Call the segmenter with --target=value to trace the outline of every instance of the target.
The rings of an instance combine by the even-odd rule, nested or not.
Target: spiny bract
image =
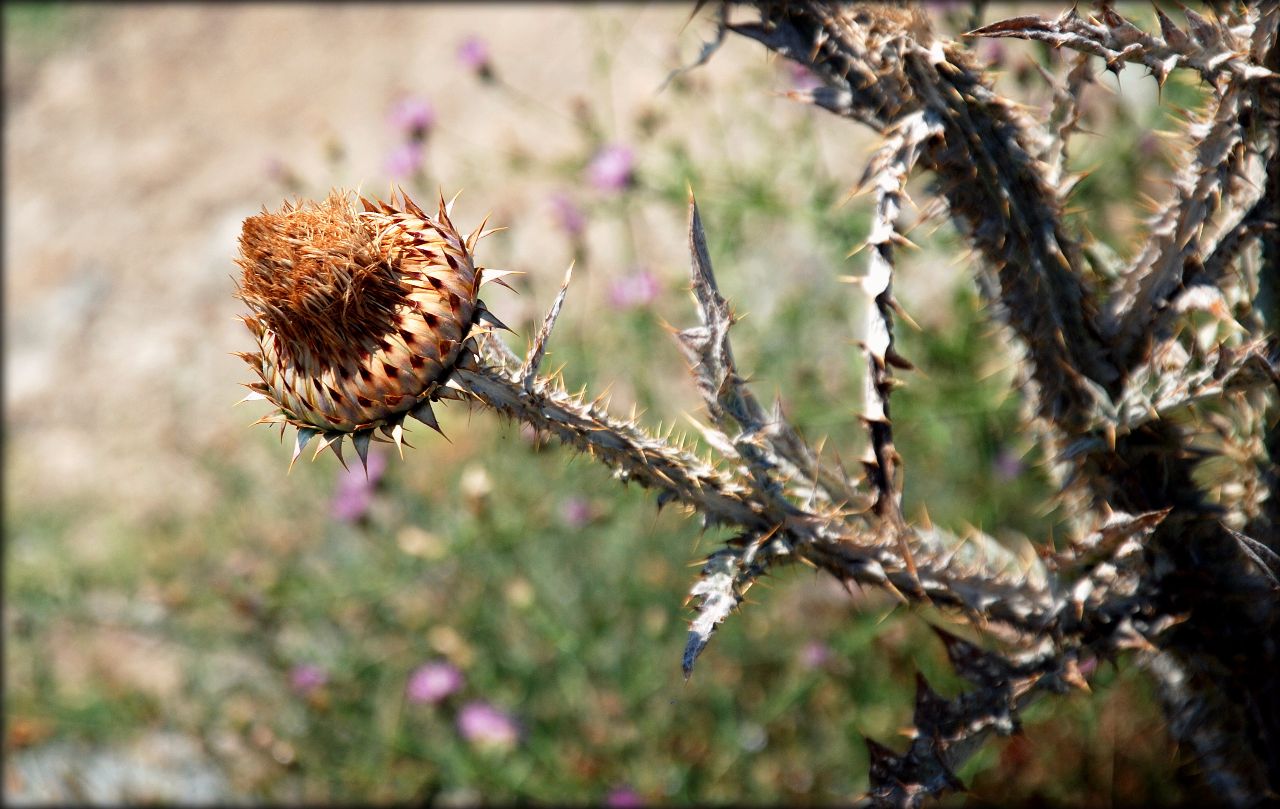
[[[293,461],[317,434],[322,442],[315,454],[331,447],[341,460],[342,440],[349,435],[363,463],[375,430],[401,445],[404,419],[410,414],[439,430],[429,402],[449,396],[444,388],[474,326],[483,318],[500,326],[477,297],[485,269],[475,265],[472,252],[484,225],[464,238],[449,219],[449,207],[441,197],[436,217],[429,216],[403,192],[388,203],[336,189],[322,202],[287,203],[277,212],[265,212],[244,220],[237,263],[243,271],[236,294],[252,311],[241,318],[257,340],[257,351],[239,354],[259,376],[245,400],[265,399],[279,409],[258,421],[298,427]],[[490,271],[487,282],[503,274]]]

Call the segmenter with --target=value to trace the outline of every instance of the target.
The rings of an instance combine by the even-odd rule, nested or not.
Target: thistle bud
[[[247,399],[266,399],[279,410],[259,421],[294,425],[299,429],[294,461],[313,436],[322,436],[316,454],[329,447],[341,458],[342,439],[350,436],[364,462],[375,428],[400,445],[404,418],[411,414],[438,430],[429,402],[437,399],[463,351],[474,324],[486,312],[478,297],[483,269],[476,266],[471,252],[482,234],[480,229],[465,237],[453,226],[442,198],[435,217],[427,214],[406,195],[381,203],[335,189],[323,202],[286,203],[278,212],[265,212],[244,220],[237,263],[243,271],[236,294],[251,310],[243,319],[257,341],[257,351],[240,354],[259,376]]]

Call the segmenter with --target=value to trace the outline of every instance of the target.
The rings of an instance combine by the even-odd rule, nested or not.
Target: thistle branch
[[[1060,201],[1065,202],[1076,183],[1076,179],[1068,180],[1067,171],[1070,137],[1079,130],[1080,114],[1080,103],[1085,87],[1094,81],[1087,54],[1076,54],[1064,81],[1058,81],[1047,71],[1041,68],[1042,74],[1050,86],[1053,94],[1053,104],[1050,112],[1049,123],[1053,133],[1045,148],[1037,157],[1049,167],[1045,180],[1050,186],[1058,189],[1057,194]]]
[[[721,294],[715,278],[696,201],[689,195],[689,246],[691,258],[691,290],[698,307],[699,326],[680,330],[676,335],[680,347],[690,365],[689,369],[712,422],[711,426],[699,425],[704,436],[720,451],[747,464],[762,493],[778,492],[778,478],[787,480],[787,488],[827,507],[864,510],[867,498],[841,468],[824,462],[782,415],[780,405],[767,413],[738,372],[728,333],[735,320],[728,303]]]
[[[1175,194],[1150,224],[1150,236],[1123,275],[1124,283],[1113,299],[1104,327],[1116,344],[1114,353],[1122,368],[1129,371],[1143,358],[1154,323],[1161,318],[1171,298],[1200,266],[1201,240],[1205,228],[1231,186],[1240,182],[1244,161],[1244,128],[1241,123],[1242,93],[1231,87],[1224,96],[1214,102],[1204,121],[1192,130],[1197,137],[1193,161],[1181,171],[1174,183]]]
[[[1111,1],[1100,2],[1098,17],[1082,18],[1074,5],[1053,21],[1031,15],[1003,20],[968,32],[965,36],[1008,37],[1044,42],[1054,47],[1065,47],[1102,58],[1108,69],[1117,72],[1127,63],[1145,64],[1161,85],[1173,69],[1185,67],[1198,71],[1206,82],[1216,84],[1227,78],[1248,81],[1276,81],[1280,76],[1253,62],[1240,49],[1241,43],[1226,23],[1208,20],[1191,9],[1185,9],[1189,30],[1180,30],[1159,7],[1155,7],[1161,30],[1159,35],[1146,32],[1116,12]]]
[[[687,449],[670,444],[633,423],[610,416],[596,403],[588,403],[566,391],[552,379],[538,376],[527,386],[522,374],[503,367],[480,362],[471,357],[460,363],[455,371],[455,381],[479,402],[591,455],[611,467],[619,478],[658,490],[703,514],[711,522],[767,529],[768,525],[751,500],[747,491],[736,480]],[[491,336],[484,336],[482,346],[498,340]],[[488,347],[486,351],[501,355],[501,350]]]
[[[898,231],[897,220],[908,177],[928,138],[941,136],[942,128],[937,120],[920,111],[907,117],[886,134],[885,143],[869,163],[861,185],[874,182],[876,199],[871,231],[865,243],[871,248],[866,274],[858,284],[869,299],[866,306],[863,345],[866,362],[863,418],[867,426],[870,440],[863,464],[876,495],[874,507],[877,514],[895,524],[903,523],[901,508],[901,486],[896,474],[898,456],[894,447],[889,399],[895,384],[891,367],[910,368],[910,364],[898,354],[894,346],[893,313],[899,306],[893,294],[894,245],[911,243]]]

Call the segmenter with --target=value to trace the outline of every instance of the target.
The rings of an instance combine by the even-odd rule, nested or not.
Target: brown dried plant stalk
[[[864,278],[867,450],[855,475],[805,442],[780,411],[757,400],[736,365],[728,334],[735,319],[715,280],[697,207],[690,196],[688,238],[699,323],[676,334],[706,409],[705,453],[654,433],[539,370],[570,281],[569,273],[527,355],[516,356],[492,330],[503,327],[478,298],[481,284],[498,276],[474,262],[481,228],[464,238],[455,228],[442,200],[434,217],[410,201],[370,202],[343,194],[247,219],[241,242],[241,288],[258,350],[243,355],[259,376],[247,398],[268,400],[277,410],[262,420],[298,427],[294,459],[313,438],[339,455],[348,437],[364,461],[371,440],[402,442],[406,415],[437,428],[431,403],[453,397],[493,409],[598,459],[617,475],[734,532],[734,539],[708,557],[691,593],[697,610],[682,663],[687,676],[714,632],[761,575],[799,560],[846,582],[884,588],[905,602],[947,609],[990,637],[988,650],[939,630],[951,662],[973,690],[945,700],[919,676],[912,739],[902,753],[871,740],[870,798],[876,805],[913,806],[961,785],[953,771],[991,735],[1015,733],[1022,708],[1041,696],[1086,686],[1079,662],[1131,650],[1156,680],[1174,737],[1193,754],[1212,794],[1223,803],[1248,804],[1280,792],[1280,533],[1276,530],[1278,347],[1272,330],[1280,315],[1280,200],[1278,6],[1246,3],[1211,19],[1188,11],[1185,30],[1158,12],[1159,34],[1145,32],[1103,2],[1093,16],[1017,17],[969,33],[1040,40],[1083,53],[1053,86],[1054,105],[1043,126],[998,93],[964,44],[936,36],[922,10],[895,6],[759,2],[744,22],[722,5],[717,36],[698,63],[731,31],[812,68],[826,84],[798,98],[870,127],[884,138],[862,181],[876,196]],[[1075,531],[1064,552],[1016,554],[980,531],[961,537],[907,521],[900,508],[904,467],[894,447],[890,403],[895,370],[912,367],[894,348],[894,247],[905,242],[897,221],[907,179],[919,168],[932,174],[935,192],[977,256],[977,285],[1018,344],[1026,419],[1052,460]],[[1188,125],[1189,158],[1130,265],[1103,276],[1086,259],[1093,247],[1063,211],[1072,184],[1065,160],[1095,55],[1111,70],[1144,64],[1161,83],[1173,69],[1194,69],[1211,91],[1209,103]],[[1222,326],[1209,346],[1190,327],[1187,313],[1210,313]],[[1197,472],[1209,455],[1232,460],[1215,480]]]

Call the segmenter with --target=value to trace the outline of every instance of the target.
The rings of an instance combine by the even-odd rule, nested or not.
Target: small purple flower
[[[431,103],[423,97],[407,96],[400,99],[393,107],[389,115],[389,122],[397,132],[407,138],[417,141],[424,140],[436,121],[436,112]]]
[[[632,809],[646,805],[643,797],[630,788],[624,786],[613,789],[608,795],[605,800],[605,805],[614,809]]]
[[[278,157],[273,155],[265,158],[263,162],[263,167],[266,174],[271,180],[280,181],[288,174],[288,168],[284,162]]]
[[[1145,159],[1158,159],[1161,155],[1162,145],[1158,136],[1153,131],[1149,131],[1143,133],[1138,139],[1135,145],[1135,151]]]
[[[457,726],[460,733],[466,740],[480,747],[511,748],[515,746],[520,736],[520,730],[513,717],[488,703],[476,701],[468,703],[462,708],[457,717]]]
[[[461,689],[463,685],[463,675],[454,665],[443,662],[424,664],[412,673],[406,686],[406,696],[409,701],[415,703],[437,703]]]
[[[491,79],[493,75],[493,69],[487,44],[480,38],[473,35],[463,40],[457,51],[457,59],[464,68],[474,73],[480,78],[486,80]]]
[[[802,92],[810,91],[822,86],[823,82],[810,68],[797,62],[787,61],[787,66],[789,77],[795,90]]]
[[[576,238],[580,237],[586,227],[586,218],[582,211],[566,193],[558,192],[551,197],[550,202],[556,222],[561,229],[571,237]]]
[[[1022,474],[1024,467],[1018,455],[1006,448],[1002,448],[997,453],[992,464],[995,477],[1002,482],[1012,481]]]
[[[1087,678],[1089,676],[1098,668],[1099,662],[1098,658],[1094,657],[1088,657],[1079,663],[1079,671],[1081,675]]]
[[[289,189],[294,190],[301,188],[302,184],[294,170],[280,158],[275,156],[269,156],[264,163],[264,170],[269,179]]]
[[[642,268],[630,274],[614,280],[610,286],[609,299],[612,306],[616,309],[622,310],[647,306],[655,300],[660,292],[660,285],[656,276],[648,270]]]
[[[994,68],[998,68],[1003,64],[1005,57],[1005,46],[1000,40],[993,38],[983,38],[978,45],[978,51],[981,58],[985,59],[989,67]]]
[[[346,522],[357,522],[366,516],[373,500],[374,491],[386,468],[386,457],[380,452],[369,452],[367,468],[354,466],[339,473],[336,489],[331,502],[331,513],[334,518]]]
[[[634,183],[634,153],[630,147],[620,144],[607,144],[596,153],[587,167],[588,182],[599,191],[607,193],[616,193],[624,190]]]
[[[561,519],[566,526],[576,529],[581,528],[588,524],[592,517],[592,511],[590,503],[585,499],[578,497],[570,497],[561,502],[560,513]]]
[[[328,674],[323,668],[310,664],[300,664],[292,669],[289,676],[291,687],[297,692],[305,696],[324,686],[328,680]]]
[[[831,649],[822,643],[817,641],[811,641],[804,646],[801,652],[800,659],[803,666],[810,669],[815,669],[820,668],[831,658]]]
[[[421,142],[412,140],[403,143],[396,147],[388,156],[385,164],[387,173],[394,179],[404,178],[413,175],[422,169],[424,162],[424,150]]]
[[[523,441],[535,447],[539,447],[542,440],[537,429],[526,423],[523,423],[520,428],[520,436]]]
[[[372,503],[372,494],[367,488],[341,487],[332,500],[332,516],[339,521],[353,523],[357,522],[365,517]]]

